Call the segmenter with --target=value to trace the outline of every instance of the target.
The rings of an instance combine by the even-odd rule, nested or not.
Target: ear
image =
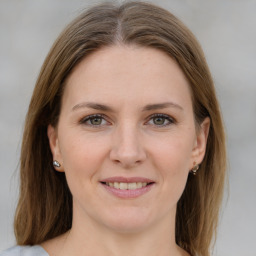
[[[53,161],[55,160],[59,162],[60,163],[60,167],[55,167],[54,165],[55,170],[60,172],[64,172],[63,166],[63,162],[60,149],[59,147],[59,143],[58,138],[57,129],[52,126],[53,125],[48,125],[47,132],[48,137],[49,141],[50,148],[53,156]]]
[[[196,164],[200,164],[202,162],[205,155],[206,148],[210,125],[210,118],[208,117],[206,117],[202,123],[201,123],[199,128],[198,129],[195,141],[194,147],[192,153],[192,158],[191,169],[195,166],[195,162]]]

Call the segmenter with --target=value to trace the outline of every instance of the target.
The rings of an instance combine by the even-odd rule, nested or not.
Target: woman
[[[15,219],[15,233],[18,246],[8,250],[1,255],[93,255],[177,255],[209,256],[212,239],[216,232],[218,217],[223,191],[226,164],[225,141],[221,116],[212,80],[202,50],[191,32],[172,14],[156,6],[141,2],[127,2],[119,6],[109,3],[100,4],[84,12],[67,27],[54,44],[42,67],[31,101],[26,120],[21,155],[21,181],[20,196]]]

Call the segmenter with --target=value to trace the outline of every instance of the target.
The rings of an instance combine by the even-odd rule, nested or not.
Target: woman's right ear
[[[64,172],[63,165],[63,163],[61,153],[59,146],[59,142],[58,138],[57,129],[51,125],[48,125],[47,130],[47,134],[51,151],[52,152],[53,160],[52,158],[53,165],[56,171],[63,172]],[[56,164],[57,163],[59,164]]]

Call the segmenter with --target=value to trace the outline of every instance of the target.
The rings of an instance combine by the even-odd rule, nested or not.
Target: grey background
[[[219,256],[256,256],[256,169],[254,161],[256,157],[256,57],[256,0],[168,0],[150,1],[156,3],[168,9],[184,21],[201,42],[214,78],[225,121],[228,143],[229,167],[229,189],[227,189],[216,247],[214,255]],[[78,14],[81,9],[97,1],[67,0],[0,0],[0,142],[0,251],[15,244],[12,227],[13,217],[18,191],[18,163],[22,132],[26,111],[38,73],[45,57],[55,39],[67,23]]]

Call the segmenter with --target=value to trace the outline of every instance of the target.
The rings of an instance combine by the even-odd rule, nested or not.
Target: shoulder
[[[0,256],[49,256],[47,252],[40,246],[36,245],[37,246],[15,246],[10,248],[6,250],[1,253],[0,252]]]

